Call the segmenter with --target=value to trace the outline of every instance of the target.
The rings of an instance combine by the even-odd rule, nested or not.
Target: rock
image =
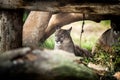
[[[35,49],[30,52],[29,52],[25,55],[21,57],[13,57],[13,59],[12,60],[8,60],[9,62],[11,61],[13,63],[12,66],[7,66],[1,67],[1,63],[0,66],[0,75],[1,79],[8,80],[40,80],[72,80],[98,80],[98,77],[96,73],[91,69],[82,64],[78,64],[78,63],[74,61],[74,60],[78,59],[76,60],[80,59],[79,57],[75,57],[74,54],[71,54],[67,52],[60,50],[45,50],[47,49],[42,50],[38,49]],[[14,62],[14,61],[16,61],[15,65]],[[4,76],[5,75],[7,76]]]

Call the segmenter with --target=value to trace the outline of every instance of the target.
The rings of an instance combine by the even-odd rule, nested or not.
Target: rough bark
[[[118,0],[29,0],[31,1],[25,0],[1,0],[0,3],[0,8],[5,9],[16,9],[20,8],[32,10],[46,11],[55,12],[77,12],[89,14],[107,14],[120,15],[120,1]]]
[[[57,80],[55,79],[60,80],[98,80],[98,77],[96,73],[91,69],[82,64],[79,64],[75,61],[80,59],[79,57],[75,57],[74,55],[64,51],[58,50],[53,50],[55,51],[50,50],[46,50],[34,49],[33,50],[29,48],[22,48],[24,49],[13,50],[8,52],[2,53],[5,55],[0,55],[0,79],[5,80]],[[18,56],[17,54],[18,52]]]
[[[28,46],[35,47],[39,46],[39,41],[44,34],[45,34],[45,30],[48,25],[50,19],[52,14],[48,12],[43,12],[35,11],[31,11],[30,14],[27,19],[23,26],[23,46]]]
[[[5,10],[1,10],[0,13],[0,53],[1,53],[7,50],[14,49],[20,47],[22,47],[22,24],[23,26],[22,17],[23,17],[22,14],[23,14],[21,10],[7,10],[9,11]]]

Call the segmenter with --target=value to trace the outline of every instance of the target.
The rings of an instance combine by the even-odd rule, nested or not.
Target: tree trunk
[[[7,10],[9,11],[5,10],[1,10],[0,13],[0,53],[4,52],[4,51],[17,48],[22,46],[22,26],[23,25],[22,18],[22,11],[20,10]]]
[[[31,11],[31,12],[26,21],[23,27],[23,45],[26,46],[36,47],[39,46],[39,41],[41,38],[41,36],[42,38],[45,33],[45,29],[47,28],[49,20],[50,20],[52,14],[48,12],[43,12],[35,11]]]

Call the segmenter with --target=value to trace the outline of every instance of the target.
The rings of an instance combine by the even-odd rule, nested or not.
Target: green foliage
[[[120,69],[119,64],[120,66],[120,42],[116,43],[118,44],[113,44],[112,49],[113,51],[110,53],[109,53],[105,51],[100,48],[98,47],[100,46],[97,46],[99,50],[97,50],[97,52],[94,57],[93,62],[93,63],[98,64],[100,64],[105,66],[109,68],[110,72],[119,71]]]
[[[27,18],[29,13],[26,11],[25,11],[23,15],[23,21],[24,23]]]
[[[96,37],[92,36],[86,40],[83,40],[81,46],[82,48],[86,48],[87,50],[92,51],[92,47],[93,47],[97,39]]]
[[[101,24],[104,26],[109,28],[110,24],[110,20],[104,20],[100,22],[102,23]]]
[[[44,48],[53,49],[54,47],[54,39],[52,35],[51,37],[47,39],[44,43],[40,43],[40,47]]]
[[[117,43],[113,44],[112,49],[113,47],[114,52],[117,53],[118,56],[120,53],[120,38],[118,39],[119,43]]]
[[[109,68],[109,70],[113,70],[113,64],[112,60],[113,56],[110,54],[102,50],[99,50],[98,54],[97,52],[96,55],[94,57],[94,63],[103,65]]]
[[[119,43],[115,44],[113,44],[114,56],[114,61],[115,71],[116,71],[120,70],[119,66],[120,64],[120,37],[119,39]]]

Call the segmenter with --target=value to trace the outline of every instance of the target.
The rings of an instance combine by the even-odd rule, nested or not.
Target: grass
[[[54,49],[54,35],[52,35],[42,44],[40,44],[40,47],[50,49]]]
[[[92,48],[94,45],[96,41],[96,37],[92,36],[94,37],[90,37],[87,39],[85,39],[81,41],[82,44],[81,45],[82,48],[85,48],[90,51],[92,50]],[[54,49],[54,42],[55,44],[54,39],[54,35],[50,36],[43,44],[40,44],[40,47],[50,49]],[[74,44],[78,45],[79,46],[80,46],[80,40],[78,39],[73,39]]]
[[[81,39],[81,41],[80,43],[80,39],[73,39],[74,43],[77,45],[81,46],[81,47],[86,49],[90,51],[92,50],[92,48],[94,45],[97,39],[97,37],[93,36],[92,36],[88,38]]]
[[[81,47],[86,49],[90,51],[92,50],[92,48],[94,45],[96,41],[96,37],[90,37],[87,41],[85,38],[82,42],[81,40],[82,45],[81,43]],[[49,38],[42,44],[39,45],[43,48],[51,49],[54,49],[54,35],[51,35],[53,36],[49,36],[51,37]],[[74,43],[80,46],[80,40],[78,39],[73,39]]]

